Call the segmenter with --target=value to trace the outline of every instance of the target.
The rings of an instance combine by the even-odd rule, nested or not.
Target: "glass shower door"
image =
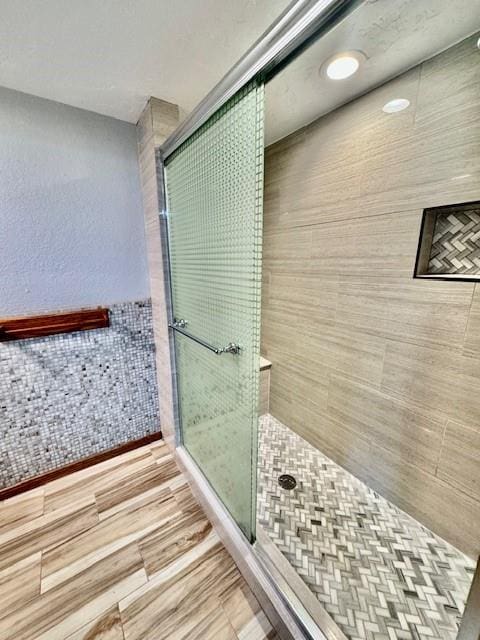
[[[229,101],[167,160],[165,169],[169,225],[170,260],[180,420],[183,443],[239,526],[248,538],[253,539],[255,526],[258,379],[259,364],[263,164],[263,85],[253,82]]]

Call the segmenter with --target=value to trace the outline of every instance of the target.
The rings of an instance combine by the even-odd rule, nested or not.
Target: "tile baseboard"
[[[43,485],[57,479],[71,474],[122,454],[162,439],[162,432],[158,431],[138,439],[130,441],[113,448],[92,455],[38,475],[34,476],[12,486],[0,490],[0,501],[7,499]]]

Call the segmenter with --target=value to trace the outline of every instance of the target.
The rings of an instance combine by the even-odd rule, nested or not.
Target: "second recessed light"
[[[388,102],[384,105],[382,110],[386,113],[396,113],[401,111],[409,107],[410,103],[408,99],[401,98],[397,98]]]

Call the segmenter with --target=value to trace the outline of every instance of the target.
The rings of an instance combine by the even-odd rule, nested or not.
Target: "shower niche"
[[[414,276],[418,278],[480,281],[480,201],[450,205],[424,209]]]

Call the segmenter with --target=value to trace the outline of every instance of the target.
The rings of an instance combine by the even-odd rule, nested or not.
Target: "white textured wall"
[[[0,317],[91,306],[146,299],[149,295],[142,206],[138,168],[135,126],[120,121],[0,87]]]

